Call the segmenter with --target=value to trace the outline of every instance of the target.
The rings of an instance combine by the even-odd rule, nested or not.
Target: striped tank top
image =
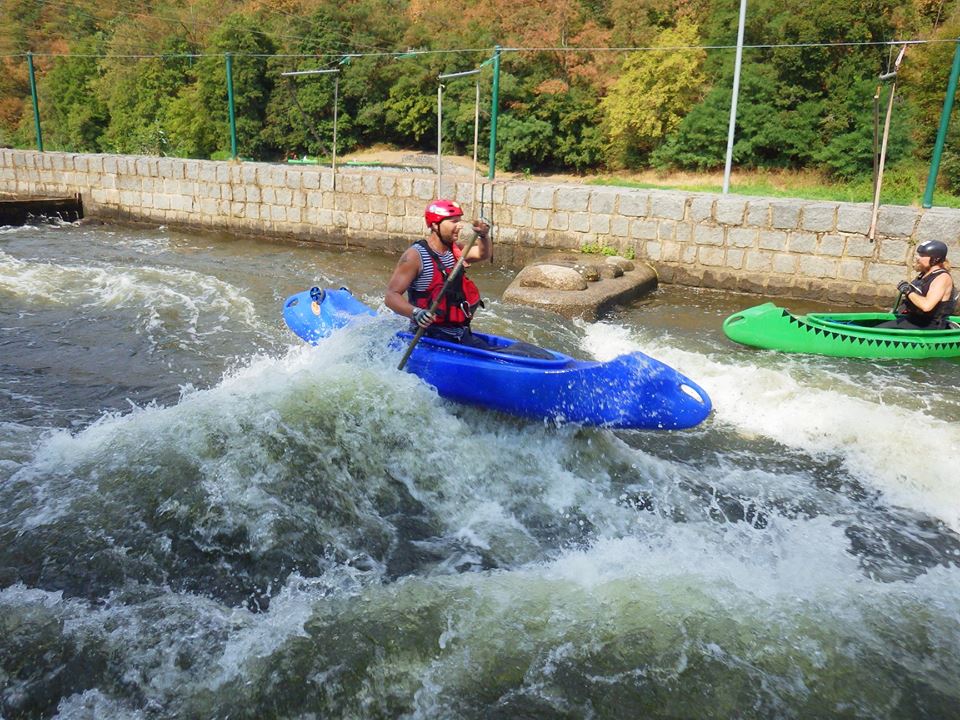
[[[433,277],[435,264],[433,259],[429,252],[420,244],[416,244],[412,246],[419,252],[421,263],[421,270],[410,287],[418,292],[425,292],[429,286],[430,282]],[[445,270],[449,273],[457,262],[451,250],[447,250],[439,256],[444,266]]]

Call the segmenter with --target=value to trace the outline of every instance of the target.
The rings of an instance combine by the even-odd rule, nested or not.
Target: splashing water
[[[639,348],[700,382],[715,400],[715,414],[693,431],[672,434],[610,431],[528,422],[446,402],[414,376],[395,371],[398,356],[384,348],[400,322],[387,315],[305,347],[277,326],[282,298],[321,277],[329,285],[347,284],[375,305],[393,259],[212,239],[175,238],[148,230],[61,228],[14,232],[0,237],[0,287],[5,303],[0,405],[18,414],[0,421],[0,714],[10,718],[307,717],[958,717],[960,661],[960,497],[947,466],[900,447],[898,439],[920,424],[931,447],[958,448],[957,403],[943,391],[944,380],[960,381],[960,370],[951,362],[905,369],[745,352],[725,344],[718,327],[700,330],[709,302],[696,295],[653,297],[679,319],[666,333],[630,311],[604,323],[578,324],[492,302],[486,328],[603,359]],[[130,335],[151,332],[150,355],[168,360],[164,373],[142,371],[137,354],[110,354],[109,378],[134,403],[105,410],[91,388],[95,368],[76,364],[77,344],[92,340],[84,325],[96,326],[99,345],[137,348]],[[475,268],[481,286],[497,287],[502,270]],[[105,321],[109,312],[137,319],[134,324]],[[215,376],[194,369],[201,353]],[[152,300],[160,323],[149,330]],[[77,322],[60,321],[67,306]]]

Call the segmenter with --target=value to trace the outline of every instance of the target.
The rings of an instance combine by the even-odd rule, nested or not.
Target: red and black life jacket
[[[463,265],[448,286],[437,306],[436,312],[437,318],[434,325],[441,327],[468,327],[477,308],[484,306],[477,287],[465,274]],[[439,255],[432,250],[426,240],[421,240],[416,243],[426,250],[433,262],[433,275],[425,291],[414,291],[412,284],[408,291],[408,300],[416,307],[429,308],[435,298],[439,295],[450,272],[443,263]],[[451,248],[455,261],[459,261],[462,250],[454,243]]]

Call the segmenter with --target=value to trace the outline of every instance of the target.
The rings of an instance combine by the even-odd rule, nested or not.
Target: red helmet
[[[428,226],[438,223],[447,218],[458,217],[463,217],[463,211],[459,204],[454,201],[443,199],[437,199],[430,203],[425,210],[425,219]]]

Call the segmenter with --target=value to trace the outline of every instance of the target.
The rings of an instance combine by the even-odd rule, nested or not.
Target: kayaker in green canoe
[[[950,274],[950,263],[946,261],[947,247],[945,243],[936,240],[925,242],[917,246],[914,261],[914,269],[918,271],[918,275],[912,282],[902,281],[898,284],[898,289],[901,294],[894,312],[898,316],[893,320],[875,326],[880,328],[917,329],[942,330],[948,327],[949,316],[954,314],[957,303],[957,297],[953,280]]]

